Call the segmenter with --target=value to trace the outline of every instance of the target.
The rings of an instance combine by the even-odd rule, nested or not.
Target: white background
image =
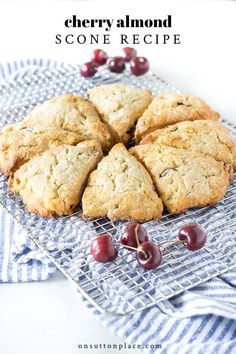
[[[171,2],[149,1],[109,1],[64,1],[43,3],[38,1],[24,2],[18,1],[0,2],[0,62],[33,57],[56,59],[70,63],[82,63],[89,60],[90,52],[97,46],[85,45],[58,45],[54,43],[56,33],[88,33],[92,31],[79,29],[69,30],[64,28],[64,20],[74,14],[82,18],[116,18],[128,14],[136,18],[161,18],[171,13],[173,20],[173,28],[166,33],[181,33],[182,45],[165,45],[136,46],[140,55],[146,55],[150,60],[152,70],[183,91],[197,95],[203,98],[224,117],[236,123],[236,69],[235,41],[236,29],[236,1],[177,1]],[[55,353],[60,354],[83,353],[75,347],[80,343],[122,343],[98,322],[84,306],[71,285],[61,276],[57,275],[50,280],[42,283],[18,284],[4,284],[0,286],[0,353],[5,354]],[[99,46],[108,51],[110,55],[118,55],[120,48],[118,31],[111,30],[112,44],[108,46]],[[154,33],[159,31],[148,30],[127,30],[126,34],[137,33]],[[136,352],[127,349],[127,353]],[[109,351],[97,351],[102,354]]]

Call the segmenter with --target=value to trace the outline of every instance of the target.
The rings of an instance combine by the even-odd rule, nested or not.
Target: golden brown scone
[[[189,208],[206,206],[216,204],[225,194],[232,178],[232,165],[217,161],[213,158],[200,153],[156,144],[150,145],[141,145],[131,148],[130,152],[140,160],[145,166],[152,177],[158,193],[162,199],[163,203],[170,213],[178,214],[183,212]]]
[[[40,123],[49,127],[56,128],[61,128],[68,131],[76,133],[80,136],[80,141],[95,139],[101,143],[103,149],[108,150],[112,144],[112,138],[108,128],[100,119],[98,114],[90,102],[87,101],[80,96],[70,94],[66,94],[61,96],[55,97],[34,108],[32,111],[23,121],[29,125],[34,126]]]
[[[169,125],[177,123],[181,121],[202,119],[215,120],[219,118],[219,114],[211,109],[204,101],[197,97],[181,93],[164,93],[154,98],[152,102],[140,118],[137,123],[135,133],[135,140],[138,141],[145,135],[157,129],[165,127]]]
[[[152,100],[152,95],[150,91],[130,87],[123,83],[112,83],[114,84],[103,85],[92,88],[88,92],[89,99],[93,104],[101,116],[103,121],[110,127],[117,141],[127,143],[131,137],[131,132],[138,118],[141,116]]]
[[[98,162],[102,156],[102,151],[99,143],[93,140],[82,142],[75,146],[67,145],[61,145],[47,150],[39,156],[34,157],[29,161],[19,168],[9,180],[9,187],[15,193],[19,193],[22,198],[24,203],[29,211],[40,215],[44,217],[49,217],[53,215],[67,215],[71,214],[80,201],[89,173],[96,168]]]
[[[147,135],[141,140],[140,144],[163,144],[169,146],[200,152],[214,157],[217,161],[221,161],[232,164],[235,170],[236,168],[236,141],[230,134],[229,130],[224,127],[220,122],[212,120],[197,120],[195,121],[186,121],[178,123],[162,129],[158,129]]]
[[[7,177],[11,174],[24,163],[26,162],[35,155],[41,153],[47,149],[52,145],[68,144],[73,145],[77,144],[80,140],[80,138],[77,134],[58,128],[50,128],[43,126],[39,126],[31,127],[24,123],[16,123],[16,124],[5,126],[0,133],[0,169]]]
[[[126,149],[123,144],[119,143],[113,147],[108,156],[104,157],[98,165],[97,169],[90,174],[87,186],[82,198],[83,213],[86,218],[95,218],[107,216],[111,220],[123,220],[144,221],[161,218],[163,208],[162,203],[156,192],[150,176],[141,163],[138,162],[135,157],[131,156]]]

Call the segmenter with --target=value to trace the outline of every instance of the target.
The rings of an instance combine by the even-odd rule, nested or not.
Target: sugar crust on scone
[[[197,120],[195,121],[186,121],[178,123],[162,129],[158,129],[147,135],[141,140],[140,144],[154,144],[156,143],[174,147],[181,148],[193,151],[197,151],[207,155],[210,155],[218,161],[222,161],[233,165],[234,169],[236,169],[236,140],[231,135],[228,129],[225,128],[220,122],[212,120]]]
[[[149,172],[152,177],[158,193],[167,209],[171,213],[178,214],[183,212],[189,208],[206,206],[216,204],[219,200],[223,198],[233,177],[232,172],[233,170],[231,165],[216,161],[214,158],[195,152],[182,149],[155,144],[149,144],[145,145],[141,145],[131,148],[130,152],[142,162]]]
[[[97,165],[102,156],[102,151],[99,143],[93,139],[88,141],[82,142],[75,146],[67,145],[61,145],[47,150],[39,156],[33,158],[18,169],[15,173],[9,180],[9,187],[15,193],[19,193],[24,203],[29,211],[40,215],[44,217],[50,217],[54,215],[67,215],[71,214],[80,201],[89,174]]]
[[[131,138],[132,133],[131,132],[137,120],[152,101],[152,95],[150,91],[131,87],[123,83],[115,83],[111,84],[96,86],[88,91],[88,97],[99,113],[103,121],[110,127],[117,142],[127,143]]]
[[[80,141],[91,139],[95,139],[100,142],[104,150],[108,150],[113,144],[112,137],[108,127],[101,120],[93,105],[82,97],[77,95],[67,94],[66,94],[53,98],[36,107],[27,115],[23,121],[29,125],[33,126],[39,124],[46,124],[48,127],[59,128],[75,133],[80,137]]]
[[[151,178],[141,163],[137,161],[135,157],[131,156],[126,149],[123,144],[119,143],[114,146],[108,155],[101,160],[96,170],[91,173],[85,190],[82,199],[83,215],[88,218],[97,218],[106,216],[111,220],[123,220],[144,221],[161,218],[163,208],[162,203],[156,192]]]
[[[149,107],[145,110],[143,114],[139,119],[136,126],[135,135],[135,140],[138,141],[147,134],[153,131],[153,130],[163,128],[169,125],[177,123],[181,121],[190,120],[204,119],[211,120],[215,120],[219,118],[219,114],[211,109],[204,101],[199,98],[194,96],[181,93],[174,93],[170,92],[168,93],[164,93],[154,98]]]
[[[0,169],[7,177],[13,173],[24,163],[34,156],[43,152],[53,145],[68,144],[73,145],[77,144],[80,140],[79,136],[72,132],[68,132],[59,128],[52,128],[40,125],[32,127],[27,125],[26,123],[22,122],[10,125],[3,128],[0,132]]]

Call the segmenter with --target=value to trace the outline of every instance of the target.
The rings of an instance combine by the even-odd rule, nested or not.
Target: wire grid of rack
[[[26,210],[20,198],[12,194],[8,188],[6,178],[0,174],[0,202],[2,206],[27,232],[29,236],[36,244],[55,264],[86,298],[102,312],[115,315],[124,315],[134,313],[163,301],[212,278],[234,267],[236,260],[236,178],[231,184],[225,197],[216,206],[189,210],[182,215],[176,216],[165,213],[161,220],[148,222],[144,225],[152,240],[160,245],[163,253],[163,264],[154,271],[146,271],[138,265],[134,252],[130,252],[119,246],[118,240],[128,222],[111,222],[106,218],[102,218],[91,221],[83,220],[80,205],[73,215],[64,217],[56,217],[48,219],[31,214]],[[85,96],[88,89],[94,85],[120,81],[125,82],[132,86],[149,89],[156,95],[161,92],[177,90],[172,86],[151,73],[141,77],[134,77],[127,71],[123,74],[117,75],[111,74],[105,69],[98,72],[92,80],[86,80],[80,77],[79,68],[71,66],[63,69],[46,71],[9,83],[5,83],[0,86],[0,126],[21,120],[34,106],[54,96],[69,92]],[[195,252],[188,252],[182,244],[169,243],[166,241],[176,239],[178,229],[183,225],[191,222],[199,223],[206,229],[208,236],[208,242],[204,248]],[[102,264],[94,261],[89,251],[91,240],[98,235],[103,233],[110,234],[119,249],[119,257],[113,262]],[[236,136],[236,126],[222,119],[223,124],[231,129],[232,133]]]

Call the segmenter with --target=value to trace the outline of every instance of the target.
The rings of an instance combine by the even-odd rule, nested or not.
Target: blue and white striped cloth
[[[88,302],[87,305],[103,323],[111,329],[114,333],[123,338],[126,342],[142,346],[143,350],[150,353],[175,354],[179,353],[184,354],[225,354],[236,353],[236,269],[235,269],[198,286],[156,306],[133,315],[125,317],[109,317],[99,313]],[[31,242],[27,236],[10,218],[4,211],[0,209],[0,282],[20,282],[46,279],[55,272],[55,267]],[[14,80],[37,72],[45,67],[54,68],[64,65],[55,61],[34,59],[9,63],[0,66],[0,79],[6,79]],[[163,349],[155,349],[156,344],[161,344]],[[146,344],[150,348],[145,348]]]

